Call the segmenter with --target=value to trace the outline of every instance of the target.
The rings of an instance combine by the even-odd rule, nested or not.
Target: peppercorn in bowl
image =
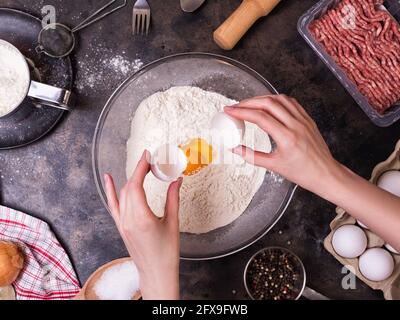
[[[244,281],[247,292],[251,299],[256,300],[297,300],[301,297],[306,285],[305,269],[303,264],[297,256],[287,249],[276,247],[272,247],[263,249],[255,254],[249,261],[245,269],[244,276]]]

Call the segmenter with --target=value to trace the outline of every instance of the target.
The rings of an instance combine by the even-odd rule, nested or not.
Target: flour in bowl
[[[167,143],[182,144],[193,138],[206,137],[212,119],[216,113],[222,111],[224,106],[232,105],[237,102],[216,93],[205,91],[195,87],[174,87],[164,92],[159,92],[151,96],[142,102],[136,111],[132,121],[131,136],[127,144],[127,177],[131,176],[145,148],[153,153],[159,146]],[[240,157],[227,151],[225,157],[231,159],[230,164],[213,164],[193,176],[185,177],[181,190],[180,215],[180,231],[197,234],[205,233],[230,224],[243,213],[264,181],[266,170],[261,168],[257,168],[244,162]],[[146,178],[144,185],[150,207],[157,216],[163,216],[165,207],[166,195],[169,184],[161,181],[150,174]],[[267,135],[261,130],[255,126],[247,123],[244,143],[249,146],[261,151],[271,152],[271,144]]]
[[[26,63],[16,48],[12,46],[7,42],[0,40],[0,117],[4,116],[13,111],[24,98],[28,90],[29,82],[29,74],[27,71]]]

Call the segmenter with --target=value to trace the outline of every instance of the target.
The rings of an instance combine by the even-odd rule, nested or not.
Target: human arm
[[[400,251],[400,198],[380,189],[349,170],[334,159],[319,131],[315,123],[296,100],[283,95],[278,96],[267,96],[246,100],[233,107],[224,108],[226,113],[236,118],[254,123],[270,135],[277,144],[277,150],[270,154],[255,151],[243,146],[237,148],[232,151],[243,157],[246,161],[278,173],[297,184],[310,191],[343,208],[355,218],[361,221],[382,238]]]
[[[112,177],[108,174],[105,175],[106,192],[110,211],[128,251],[139,270],[142,298],[148,300],[172,300],[179,299],[179,249],[180,245],[179,232],[179,191],[183,180],[178,180],[170,185],[168,192],[164,218],[160,219],[155,216],[148,204],[143,186],[144,180],[150,169],[148,159],[149,153],[145,151],[135,171],[121,192],[118,198]]]

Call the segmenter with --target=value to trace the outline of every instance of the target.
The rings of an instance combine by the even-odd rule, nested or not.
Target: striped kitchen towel
[[[13,242],[19,246],[23,252],[25,261],[23,269],[17,279],[13,284],[16,292],[16,296],[18,300],[61,300],[73,298],[80,291],[80,286],[76,275],[69,258],[50,229],[47,223],[21,212],[6,207],[0,206],[0,240]]]

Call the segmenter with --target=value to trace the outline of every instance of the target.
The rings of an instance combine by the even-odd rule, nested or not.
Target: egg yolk
[[[204,139],[196,138],[197,139],[192,139],[189,143],[181,147],[185,154],[188,160],[188,164],[184,173],[185,176],[190,176],[195,174],[206,167],[213,162],[213,150],[211,145],[207,143]]]

